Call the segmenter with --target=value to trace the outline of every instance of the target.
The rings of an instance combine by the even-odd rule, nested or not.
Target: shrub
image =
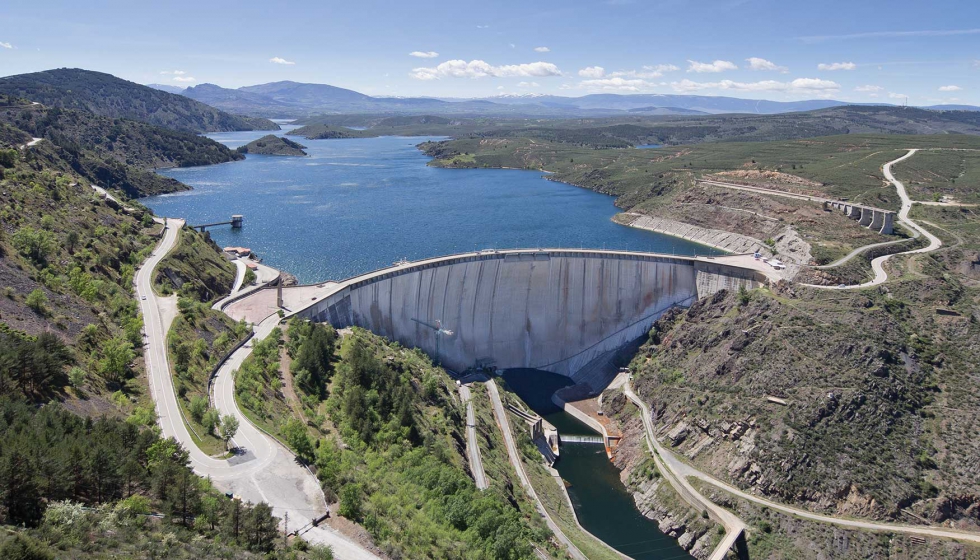
[[[42,314],[46,311],[47,298],[44,292],[39,288],[37,288],[28,295],[25,301],[26,305],[37,313]]]
[[[53,560],[55,556],[44,543],[26,535],[20,534],[14,536],[4,541],[0,548],[0,557],[9,560]]]
[[[355,521],[361,520],[362,512],[362,499],[360,486],[356,484],[351,483],[344,486],[340,494],[340,503],[338,513],[342,516]]]
[[[13,235],[12,240],[15,248],[24,256],[38,264],[43,264],[55,249],[55,240],[53,234],[44,230],[36,230],[30,226],[26,226],[21,228]]]
[[[83,520],[85,516],[85,512],[81,503],[74,502],[68,500],[53,502],[49,504],[44,514],[43,521],[44,525],[63,528],[71,529]]]
[[[202,396],[198,396],[191,399],[189,407],[189,411],[191,416],[195,422],[201,423],[205,414],[208,409],[208,401]]]
[[[69,380],[72,386],[76,389],[80,387],[85,383],[87,375],[85,371],[81,368],[76,366],[77,367],[72,367],[69,373]]]
[[[105,342],[102,347],[103,357],[100,361],[100,372],[107,382],[116,383],[120,382],[127,374],[130,364],[135,356],[130,342],[124,338],[116,337]]]
[[[15,166],[17,159],[18,153],[16,149],[7,149],[5,150],[0,150],[0,167],[7,168],[11,168]]]

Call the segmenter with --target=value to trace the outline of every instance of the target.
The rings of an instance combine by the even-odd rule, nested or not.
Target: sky
[[[379,96],[481,97],[508,94],[550,94],[577,96],[593,93],[646,93],[719,95],[757,99],[788,100],[824,98],[862,102],[980,105],[980,1],[784,0],[562,0],[416,2],[332,1],[115,1],[6,0],[0,4],[0,76],[64,67],[104,71],[139,83],[163,83],[182,87],[210,83],[231,88],[283,80],[329,84]]]

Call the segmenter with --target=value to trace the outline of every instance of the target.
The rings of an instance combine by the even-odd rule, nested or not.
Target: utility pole
[[[283,548],[285,551],[288,547],[288,511],[284,513],[284,525],[283,544]]]

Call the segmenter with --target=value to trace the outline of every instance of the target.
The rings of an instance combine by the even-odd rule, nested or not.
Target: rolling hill
[[[404,115],[432,114],[476,117],[521,118],[561,118],[606,117],[628,114],[639,114],[653,116],[690,116],[702,114],[743,114],[766,115],[818,110],[849,105],[846,101],[831,100],[770,101],[718,96],[656,94],[593,94],[576,97],[536,94],[509,94],[480,98],[373,97],[351,90],[329,85],[282,81],[232,89],[224,88],[211,84],[204,84],[184,90],[182,95],[227,111],[258,116],[290,118],[343,114]],[[931,106],[923,109],[951,110],[980,110],[977,106]]]
[[[176,130],[198,133],[244,130],[276,130],[278,126],[265,119],[233,115],[181,95],[177,95],[124,80],[106,73],[64,68],[0,78],[0,93],[29,100],[50,107],[81,110],[107,117],[131,119]]]

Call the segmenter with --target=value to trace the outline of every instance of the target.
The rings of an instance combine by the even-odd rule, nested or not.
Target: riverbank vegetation
[[[0,121],[21,131],[27,138],[17,144],[24,144],[33,137],[44,139],[23,154],[28,158],[41,157],[47,166],[74,173],[92,183],[111,190],[115,189],[132,198],[189,189],[183,183],[154,173],[153,169],[164,167],[181,167],[219,163],[241,159],[245,157],[208,138],[191,133],[173,130],[138,121],[102,116],[81,110],[53,108],[31,104],[22,99],[0,95]]]

